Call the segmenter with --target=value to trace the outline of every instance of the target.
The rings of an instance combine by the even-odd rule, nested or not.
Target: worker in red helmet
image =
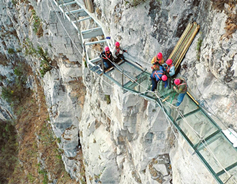
[[[152,65],[152,70],[157,70],[158,67],[163,65],[164,64],[164,60],[163,55],[160,51],[156,56],[154,56],[151,62],[151,63],[153,66]]]
[[[172,88],[179,94],[178,96],[176,106],[178,107],[181,103],[183,101],[184,97],[187,92],[187,85],[186,81],[182,78],[175,78],[174,81],[174,85],[176,85]]]
[[[168,76],[164,75],[164,72],[163,67],[160,67],[159,70],[154,70],[151,75],[150,77],[152,82],[152,87],[151,91],[155,91],[157,88],[157,84],[159,80],[160,82],[160,80],[164,82],[165,84],[165,88],[168,84],[167,81],[167,77]]]
[[[172,59],[168,59],[166,62],[166,63],[163,64],[163,65],[165,72],[166,76],[167,74],[168,80],[168,89],[172,88],[171,87],[171,78],[175,73],[175,66],[173,64]]]
[[[120,61],[121,59],[124,60],[124,58],[123,53],[128,51],[123,49],[122,49],[119,42],[116,42],[115,45],[115,47],[113,51],[113,55],[116,63]]]
[[[110,51],[109,47],[107,45],[104,49],[104,50],[100,55],[100,59],[101,57],[103,62],[102,67],[102,68],[105,73],[105,69],[106,70],[113,66],[112,61],[113,63],[113,57],[111,52]]]

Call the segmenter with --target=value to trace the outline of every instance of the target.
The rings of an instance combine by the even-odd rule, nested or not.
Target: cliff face
[[[27,78],[26,86],[37,92],[36,79],[43,88],[52,129],[57,139],[59,148],[63,150],[62,158],[67,172],[75,179],[89,183],[170,183],[171,179],[176,183],[216,183],[211,175],[195,155],[190,154],[190,148],[167,120],[165,114],[154,103],[132,94],[126,93],[114,84],[109,83],[107,79],[99,77],[88,70],[84,64],[81,41],[73,26],[62,15],[50,0],[28,2],[6,1],[1,2],[1,45],[1,86],[5,87],[15,80],[14,67],[16,63],[25,62],[31,67],[33,72]],[[190,90],[198,101],[211,112],[220,116],[227,126],[231,125],[237,130],[236,117],[236,87],[237,33],[228,34],[228,29],[227,25],[230,15],[236,14],[236,7],[226,3],[221,10],[215,9],[212,2],[192,0],[188,1],[179,0],[147,1],[136,4],[135,1],[108,1],[94,0],[95,16],[101,21],[111,38],[111,42],[119,41],[122,45],[134,59],[146,68],[150,69],[150,61],[157,52],[162,52],[166,60],[189,22],[195,21],[200,25],[201,29],[191,46],[183,61],[180,74],[187,79]],[[1,99],[1,120],[11,119],[14,115],[10,107],[5,100]],[[105,96],[110,94],[111,104],[107,103]]]

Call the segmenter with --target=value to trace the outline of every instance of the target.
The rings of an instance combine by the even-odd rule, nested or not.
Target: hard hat
[[[160,59],[164,58],[163,57],[162,53],[161,52],[157,54],[157,58]]]
[[[107,46],[103,49],[106,51],[110,51],[109,47]]]
[[[167,76],[166,75],[162,75],[162,81],[166,81],[167,80]]]
[[[166,62],[167,65],[171,65],[172,63],[172,59],[168,59]]]
[[[181,82],[181,80],[179,79],[175,79],[174,82],[175,85],[179,85]]]
[[[115,46],[120,46],[120,44],[121,43],[117,42],[116,41]]]

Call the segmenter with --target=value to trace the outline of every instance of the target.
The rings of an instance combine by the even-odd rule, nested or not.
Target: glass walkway
[[[126,58],[126,61],[121,61],[108,71],[103,73],[99,64],[101,61],[99,57],[92,57],[99,54],[95,51],[96,54],[92,55],[93,45],[98,45],[103,48],[105,45],[109,45],[103,28],[99,21],[85,8],[81,0],[62,0],[58,1],[52,0],[58,8],[73,25],[80,35],[86,56],[87,65],[89,69],[102,77],[107,77],[112,84],[116,84],[123,88],[125,92],[129,92],[137,94],[146,99],[153,101],[166,113],[168,118],[173,124],[199,157],[204,164],[220,184],[237,184],[237,149],[233,147],[231,142],[226,137],[222,131],[220,123],[216,120],[212,119],[209,115],[188,92],[184,99],[184,100],[177,110],[174,106],[178,94],[172,89],[165,89],[162,81],[158,85],[158,94],[150,91],[151,86],[150,73],[148,72],[137,63]],[[174,63],[176,68],[178,68],[195,36],[199,29],[199,25],[195,23],[189,23],[170,56]],[[81,30],[80,25],[89,20],[91,25],[94,25],[85,30]]]

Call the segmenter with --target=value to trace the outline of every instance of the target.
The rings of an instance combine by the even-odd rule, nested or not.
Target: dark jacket
[[[107,52],[106,54],[104,50],[100,55],[100,59],[101,58],[105,60],[109,60],[108,59],[112,60],[112,54],[110,51],[107,55]]]

